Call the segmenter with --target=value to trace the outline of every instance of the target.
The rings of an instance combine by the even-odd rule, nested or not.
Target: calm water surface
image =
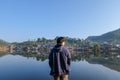
[[[13,55],[7,54],[9,55],[5,55],[1,57],[0,58],[0,80],[53,80],[53,79],[49,74],[50,69],[48,65],[48,60],[40,61],[42,60],[37,61],[35,57],[26,57],[18,55]],[[120,80],[120,72],[116,70],[112,69],[111,69],[100,64],[94,64],[90,63],[85,60],[81,60],[83,61],[76,61],[72,62],[71,67],[71,72],[69,78],[69,80]]]

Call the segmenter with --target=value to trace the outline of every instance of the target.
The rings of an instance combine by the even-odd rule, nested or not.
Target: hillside
[[[117,29],[117,30],[109,32],[99,36],[90,36],[86,39],[89,40],[99,42],[103,42],[116,43],[120,43],[120,29]]]

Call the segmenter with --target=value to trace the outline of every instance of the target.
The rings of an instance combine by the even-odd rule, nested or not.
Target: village
[[[108,44],[98,44],[91,46],[92,45],[87,46],[89,45],[85,46],[76,46],[78,45],[74,46],[68,46],[67,48],[70,50],[71,54],[75,54],[72,52],[86,53],[90,54],[94,53],[97,54],[114,55],[118,57],[120,57],[120,52],[119,54],[120,50],[120,44],[114,44],[116,45]],[[31,53],[44,54],[49,54],[50,50],[56,45],[54,44],[41,44],[39,45],[28,46],[22,47],[24,46],[18,46],[10,45],[9,47],[5,48],[3,46],[4,51],[9,51],[11,53],[23,53],[23,52],[27,53]],[[2,49],[1,47],[0,49]]]
[[[114,56],[118,58],[120,58],[120,44],[112,44],[107,42],[101,43],[95,43],[84,40],[77,39],[67,38],[66,47],[70,50],[71,54],[76,54],[76,53],[88,55],[94,54],[95,55],[102,55],[110,57],[108,56]],[[39,40],[39,37],[37,41],[29,41],[21,43],[14,43],[7,45],[3,45],[5,46],[1,45],[0,48],[0,52],[9,53],[10,53],[13,54],[11,53],[18,54],[16,53],[33,54],[42,54],[47,55],[49,54],[51,49],[55,46],[56,42],[55,44],[55,40],[48,40],[44,38],[40,39]]]

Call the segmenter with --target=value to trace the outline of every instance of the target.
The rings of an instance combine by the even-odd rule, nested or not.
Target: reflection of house
[[[25,52],[27,52],[30,53],[28,52],[32,53],[37,52],[38,48],[33,46],[29,47],[25,47],[21,49]]]
[[[94,64],[100,64],[113,70],[119,71],[120,73],[120,59],[114,58],[110,59],[110,58],[105,59],[107,58],[91,58],[93,59],[89,59],[88,62]]]

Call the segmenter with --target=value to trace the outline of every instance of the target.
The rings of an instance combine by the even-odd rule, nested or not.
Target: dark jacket
[[[63,46],[62,46],[59,44],[57,44],[51,51],[49,57],[49,65],[51,69],[50,74],[51,75],[64,75],[69,74],[70,70],[70,65],[71,61],[70,63],[71,57],[71,55],[68,49]]]

